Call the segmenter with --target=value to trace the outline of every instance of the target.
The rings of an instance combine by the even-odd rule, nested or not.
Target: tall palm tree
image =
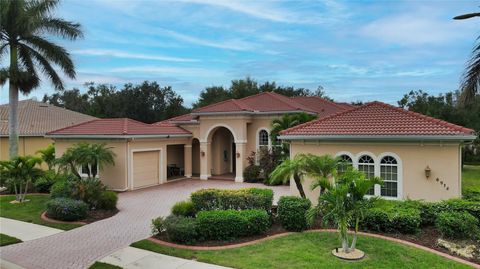
[[[462,95],[461,93],[460,104],[463,105],[467,105],[475,100],[475,96],[478,92],[478,90],[480,83],[480,37],[477,37],[476,44],[472,51],[471,57],[467,63],[467,67],[464,73],[461,87]],[[476,17],[480,17],[480,13],[469,13],[454,17],[453,19],[457,20],[461,20],[468,19]]]
[[[74,64],[65,48],[55,44],[46,38],[47,34],[57,37],[74,40],[83,36],[79,24],[53,17],[53,11],[59,5],[59,0],[0,0],[0,59],[9,52],[9,66],[0,69],[0,86],[9,81],[9,154],[11,158],[18,154],[18,104],[19,90],[26,95],[39,85],[40,81],[39,72],[49,79],[56,89],[64,89],[64,84],[54,67],[58,67],[70,78],[75,78]]]
[[[281,164],[276,167],[274,171],[270,174],[269,179],[270,184],[276,184],[280,182],[285,183],[289,181],[292,176],[299,192],[302,198],[307,198],[303,188],[302,182],[304,176],[308,173],[307,170],[306,160],[308,156],[304,154],[298,154],[292,159],[288,159],[284,160]]]
[[[271,140],[275,142],[276,141],[278,136],[281,131],[312,120],[316,118],[316,117],[317,116],[303,112],[302,113],[288,114],[284,114],[281,118],[275,119],[272,122],[271,127]]]

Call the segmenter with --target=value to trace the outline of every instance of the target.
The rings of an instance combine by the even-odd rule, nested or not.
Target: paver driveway
[[[240,183],[212,180],[205,181],[195,180],[181,180],[159,186],[120,194],[118,207],[120,212],[113,217],[78,228],[43,238],[0,248],[1,258],[26,268],[53,269],[86,268],[95,261],[111,253],[132,243],[150,236],[150,220],[158,216],[167,216],[175,202],[186,199],[191,192],[203,188],[218,188],[235,189],[249,187],[273,188],[277,200],[280,195],[289,195],[289,188],[285,186],[268,187],[260,184]]]

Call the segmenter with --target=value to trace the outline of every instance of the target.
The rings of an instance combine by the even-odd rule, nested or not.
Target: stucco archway
[[[230,175],[233,180],[236,166],[235,159],[235,140],[234,135],[230,129],[222,126],[219,126],[210,131],[208,135],[208,141],[210,141],[210,154],[208,154],[207,162],[210,164],[209,167],[210,174],[213,176],[224,175]]]

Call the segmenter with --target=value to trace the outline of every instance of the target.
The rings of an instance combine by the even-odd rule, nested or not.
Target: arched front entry
[[[208,157],[208,161],[211,175],[216,176],[230,177],[234,180],[236,168],[235,157],[235,144],[234,137],[231,131],[225,127],[216,127],[209,135],[209,140],[211,144],[210,153]]]

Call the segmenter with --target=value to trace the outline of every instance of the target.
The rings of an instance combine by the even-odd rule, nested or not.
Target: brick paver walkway
[[[39,239],[0,248],[0,258],[27,268],[48,269],[86,268],[95,261],[135,242],[150,237],[150,220],[158,216],[166,216],[175,202],[186,199],[191,192],[203,188],[218,188],[235,189],[247,187],[254,187],[273,188],[276,200],[280,196],[289,194],[289,187],[283,186],[268,187],[260,184],[238,183],[213,180],[204,181],[196,180],[183,180],[154,187],[120,194],[118,207],[120,212],[113,217],[75,229]]]

